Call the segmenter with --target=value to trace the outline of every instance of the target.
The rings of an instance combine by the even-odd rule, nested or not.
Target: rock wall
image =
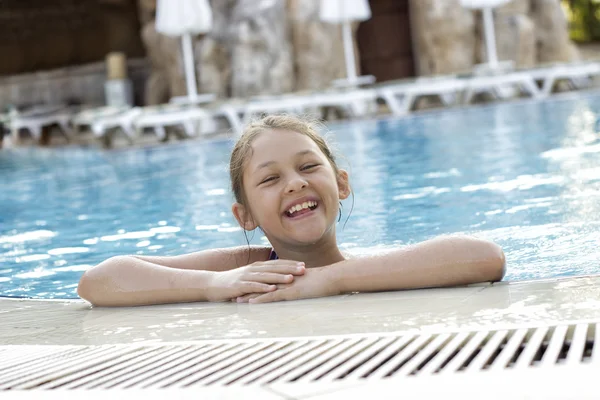
[[[321,0],[289,0],[288,4],[291,32],[293,53],[296,78],[295,90],[308,90],[322,88],[328,86],[332,80],[344,77],[346,73],[342,37],[340,26],[321,22],[319,18],[319,9]]]
[[[152,105],[168,102],[171,97],[184,95],[186,92],[185,80],[181,52],[181,43],[179,39],[166,36],[156,32],[154,19],[145,25],[142,29],[142,39],[146,49],[147,56],[152,67],[152,72],[146,84],[145,93],[145,104]]]
[[[215,93],[220,97],[248,97],[327,87],[331,81],[346,75],[340,26],[322,23],[318,17],[320,0],[212,0],[213,16],[213,29],[209,34],[194,39],[198,85],[200,93]],[[486,61],[481,12],[462,8],[459,0],[408,0],[410,7],[412,41],[417,75],[430,75],[470,71],[474,65]],[[494,11],[497,52],[500,60],[514,60],[517,67],[531,67],[539,63],[578,60],[577,48],[569,41],[566,18],[558,0],[514,0]],[[146,97],[149,104],[155,104],[185,93],[185,77],[181,60],[181,46],[178,39],[164,37],[154,31],[155,0],[138,0],[143,40],[153,67],[153,73],[147,84]]]
[[[214,93],[221,97],[248,97],[258,95],[278,94],[298,90],[315,89],[325,87],[333,80],[345,76],[344,54],[340,26],[321,22],[318,17],[320,0],[283,0],[258,2],[254,0],[212,0],[213,28],[209,34],[194,39],[194,47],[198,87],[200,93]],[[153,73],[146,86],[146,99],[149,105],[167,101],[172,96],[185,94],[185,76],[182,66],[180,45],[178,39],[168,38],[156,32],[154,26],[156,0],[139,0],[138,4],[144,44],[153,67]]]
[[[558,0],[531,0],[531,16],[536,27],[535,32],[537,51],[537,61],[541,63],[556,62],[566,62],[579,60],[580,56],[578,51],[574,44],[570,41],[568,31],[568,24],[565,14],[560,5]]]
[[[415,58],[417,75],[426,75],[443,74],[468,70],[474,65],[475,53],[475,22],[473,13],[461,7],[459,0],[410,0],[413,42],[415,49]]]
[[[496,11],[494,17],[494,23],[496,40],[497,54],[499,60],[510,60],[514,61],[517,68],[522,68],[533,67],[536,63],[536,52],[535,25],[527,13],[529,9],[528,4],[528,0],[514,1]],[[487,58],[482,19],[477,14],[477,52],[476,63],[482,63],[487,62]]]
[[[277,94],[292,91],[295,83],[294,79],[293,62],[287,16],[286,1],[272,1],[238,0],[233,10],[231,18],[231,32],[229,45],[231,46],[231,68],[233,72],[231,79],[231,96],[236,97],[247,97],[257,95]]]
[[[418,75],[426,75],[459,72],[469,70],[476,64],[487,61],[485,47],[481,12],[468,10],[461,7],[459,0],[410,0],[413,41]],[[569,38],[567,20],[559,0],[514,0],[494,11],[494,18],[497,52],[500,61],[513,60],[517,67],[531,67],[540,63],[578,61],[579,57],[577,49]]]

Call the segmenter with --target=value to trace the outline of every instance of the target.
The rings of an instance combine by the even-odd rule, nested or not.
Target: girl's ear
[[[340,169],[338,172],[337,179],[339,194],[339,198],[342,200],[348,198],[351,192],[351,188],[349,182],[349,178],[348,173],[346,170]]]
[[[232,207],[232,212],[238,223],[243,230],[251,231],[257,228],[257,224],[254,221],[249,211],[241,203],[235,202]]]

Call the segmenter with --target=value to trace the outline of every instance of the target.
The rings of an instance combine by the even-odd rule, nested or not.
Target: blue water
[[[349,252],[361,253],[417,242],[440,234],[467,233],[495,240],[506,250],[508,266],[507,281],[600,273],[600,136],[593,126],[600,109],[600,95],[589,95],[542,102],[528,102],[440,112],[398,120],[365,121],[331,125],[334,141],[343,155],[341,165],[349,169],[355,194],[354,207],[345,228],[339,227],[339,244]],[[150,148],[107,152],[93,149],[16,149],[0,151],[0,295],[45,298],[75,298],[76,283],[85,269],[115,254],[173,255],[208,248],[246,244],[244,236],[231,215],[227,169],[230,141],[198,141]],[[344,222],[352,205],[351,199],[344,202]],[[265,240],[257,233],[251,241],[260,244]]]

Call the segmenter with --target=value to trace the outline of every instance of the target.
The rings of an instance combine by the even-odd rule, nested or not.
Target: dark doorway
[[[357,42],[360,54],[361,73],[365,75],[374,75],[378,82],[415,76],[415,70],[411,36],[409,0],[369,0],[372,13],[371,19],[360,24],[357,33]]]
[[[140,29],[138,20],[136,0],[0,0],[0,75],[9,75],[65,67],[103,60],[109,51],[123,51],[130,57],[140,57],[144,55],[144,51],[139,33]]]

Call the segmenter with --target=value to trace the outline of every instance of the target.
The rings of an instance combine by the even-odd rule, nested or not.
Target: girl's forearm
[[[209,277],[214,273],[209,271],[185,270],[165,267],[132,257],[126,256],[112,257],[87,271],[82,277],[79,283],[78,290],[79,296],[97,306],[130,306],[182,302],[206,301],[206,290]]]
[[[378,256],[363,258],[350,259],[327,267],[332,284],[342,293],[357,291],[378,291],[438,287],[463,285],[472,283],[501,280],[505,271],[505,259],[501,248],[493,243],[475,238],[463,237],[443,237],[421,243]]]

